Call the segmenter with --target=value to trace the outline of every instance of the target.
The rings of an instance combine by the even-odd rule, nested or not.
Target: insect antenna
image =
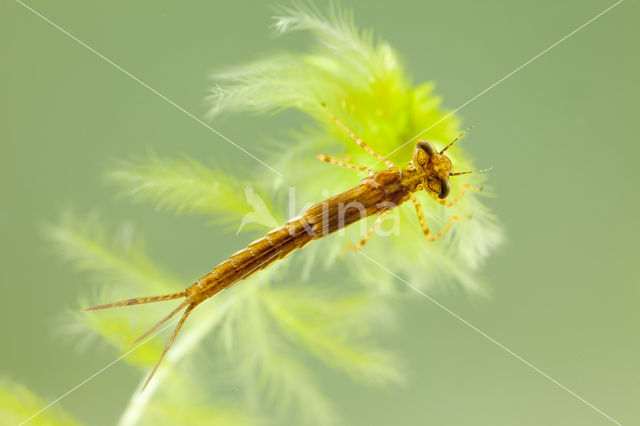
[[[170,339],[153,369],[143,386],[140,392],[144,391],[147,386],[157,371],[160,365],[164,359],[167,353],[171,347],[177,335],[181,329],[192,310],[196,307],[198,303],[190,303],[187,308],[183,314]],[[187,301],[179,307],[182,308],[184,304],[189,303],[189,301]],[[169,319],[166,318],[161,321],[161,323]],[[177,310],[171,313],[171,315],[175,314]],[[154,329],[158,327],[156,326]]]
[[[493,166],[490,167],[485,169],[468,171],[458,172],[450,173],[449,176],[455,176],[467,174],[478,173],[484,173],[489,171],[493,169]]]
[[[474,127],[475,126],[471,125],[457,136],[457,137],[444,148],[438,153],[441,154],[442,154],[459,140],[465,135],[465,133]]]
[[[113,308],[123,306],[127,306],[150,303],[174,299],[184,297],[186,296],[186,291],[182,289],[182,291],[175,293],[159,296],[137,298],[129,299],[112,303],[94,306],[88,308],[84,308],[85,311],[89,311],[105,309]]]

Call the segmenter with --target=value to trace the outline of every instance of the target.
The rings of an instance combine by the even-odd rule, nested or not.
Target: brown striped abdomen
[[[395,182],[400,180],[397,174],[386,170],[364,180],[357,186],[334,197],[312,206],[296,217],[289,220],[284,226],[274,229],[262,238],[251,243],[244,249],[237,252],[228,259],[214,268],[212,272],[203,277],[186,290],[189,298],[200,301],[207,299],[220,291],[268,266],[277,260],[285,257],[295,250],[303,247],[313,240],[324,237],[364,218],[389,208],[384,202],[389,202],[396,206],[405,200],[405,191]]]

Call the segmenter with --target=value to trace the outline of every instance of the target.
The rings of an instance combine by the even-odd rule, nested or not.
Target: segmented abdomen
[[[295,218],[289,220],[284,226],[272,230],[264,237],[253,242],[214,268],[212,272],[203,277],[186,290],[192,299],[205,300],[222,290],[285,257],[295,250],[303,247],[313,240],[324,237],[365,217],[377,213],[381,209],[380,202],[388,199],[390,195],[388,188],[380,187],[372,181],[365,180],[359,185],[334,197],[312,206]]]
[[[305,223],[299,218],[287,222],[284,226],[274,229],[262,238],[251,243],[245,248],[232,255],[225,261],[215,267],[212,272],[203,277],[186,291],[195,297],[208,298],[236,282],[246,278],[258,271],[265,268],[277,260],[285,257],[296,249],[304,246],[312,240],[313,236],[305,231]]]

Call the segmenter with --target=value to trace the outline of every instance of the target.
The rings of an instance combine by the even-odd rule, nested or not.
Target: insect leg
[[[380,213],[378,217],[365,236],[361,240],[357,245],[355,245],[348,243],[340,257],[344,256],[348,250],[360,251],[365,245],[374,233],[378,227],[379,227],[386,216],[390,210],[386,210]]]
[[[385,157],[374,150],[367,144],[363,140],[358,137],[343,123],[329,110],[327,106],[323,102],[323,106],[331,118],[336,124],[344,129],[349,135],[354,142],[368,153],[377,159],[383,162],[388,167],[396,167],[394,163],[389,160]]]
[[[459,193],[457,195],[453,200],[454,201],[449,201],[445,199],[435,199],[437,202],[447,207],[450,207],[460,201],[460,200],[463,196],[466,190],[478,191],[482,191],[482,187],[475,187],[468,184],[464,184],[461,189]]]
[[[358,170],[372,174],[374,171],[364,166],[362,166],[343,161],[332,156],[327,155],[323,154],[317,154],[316,157],[318,160],[332,164],[342,167],[351,169]]]
[[[461,220],[467,220],[471,217],[465,217],[453,216],[447,224],[436,234],[432,234],[427,224],[420,204],[418,200],[412,195],[411,200],[413,201],[420,225],[425,236],[429,242],[433,242],[439,239],[456,221]]]

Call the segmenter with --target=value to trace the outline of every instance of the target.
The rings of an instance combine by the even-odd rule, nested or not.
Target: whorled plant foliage
[[[14,425],[21,424],[47,405],[48,401],[36,395],[24,386],[16,382],[5,380],[0,380],[0,424],[7,425]],[[61,408],[54,406],[40,414],[32,420],[30,424],[36,425],[57,426],[73,426],[81,424]]]
[[[347,241],[356,242],[364,229],[356,225],[344,232],[311,244],[299,255],[278,264],[220,294],[194,312],[160,370],[145,393],[134,392],[119,424],[257,424],[290,417],[297,423],[330,424],[340,421],[336,408],[317,383],[314,370],[329,368],[372,384],[400,383],[403,378],[393,355],[372,343],[385,325],[393,322],[391,301],[406,288],[365,257],[350,252],[342,262],[336,262]],[[281,8],[274,27],[277,34],[308,30],[320,41],[311,53],[278,55],[216,75],[216,85],[208,97],[211,117],[222,112],[246,110],[261,112],[295,108],[311,116],[318,126],[296,131],[282,149],[275,147],[272,161],[266,161],[287,176],[278,181],[269,169],[233,176],[186,157],[128,162],[108,175],[130,195],[180,213],[196,213],[236,227],[248,213],[256,215],[241,232],[264,233],[268,224],[288,218],[286,209],[273,206],[294,183],[299,206],[355,185],[362,176],[315,160],[316,152],[348,157],[357,164],[382,166],[360,150],[329,118],[320,104],[324,103],[368,144],[401,165],[408,163],[415,141],[402,145],[417,135],[442,147],[458,134],[458,121],[441,108],[430,84],[412,86],[394,50],[385,42],[374,42],[372,33],[357,30],[350,15],[332,7],[327,18],[311,7]],[[436,244],[426,242],[410,205],[395,210],[396,232],[388,237],[374,236],[365,249],[368,255],[420,288],[454,280],[470,291],[481,291],[476,270],[502,237],[497,222],[476,193],[467,195],[453,209],[446,209],[425,197],[422,201],[429,224],[438,230],[452,214],[473,215],[472,220],[460,222]],[[141,294],[162,294],[185,287],[185,283],[149,259],[128,226],[111,238],[97,220],[70,218],[50,230],[51,237],[66,259],[95,276],[110,295],[83,301],[82,305]],[[165,312],[166,306],[147,305],[142,308],[119,309],[95,315],[75,314],[75,321],[123,353],[128,352],[130,343]],[[158,358],[165,340],[157,337],[142,344],[123,360],[140,370],[141,380]],[[474,166],[462,148],[456,145],[449,151],[456,170],[471,170]],[[481,185],[486,176],[474,174],[452,181],[454,195],[463,183]],[[320,267],[343,268],[342,280],[321,279]]]
[[[395,51],[385,42],[375,42],[371,33],[357,29],[350,14],[332,6],[328,18],[310,7],[281,8],[273,26],[277,34],[303,30],[310,31],[320,42],[312,53],[281,55],[236,68],[214,76],[217,83],[207,98],[211,105],[210,117],[228,111],[248,111],[265,112],[295,108],[314,118],[318,126],[295,133],[269,164],[286,173],[286,180],[276,180],[280,185],[266,189],[276,193],[286,184],[292,183],[301,197],[300,203],[316,202],[326,193],[335,194],[353,185],[360,177],[354,171],[331,166],[314,159],[316,153],[334,154],[366,166],[384,166],[356,146],[343,129],[332,122],[321,104],[326,104],[333,113],[362,139],[383,155],[391,153],[390,159],[399,165],[408,164],[417,139],[427,139],[442,148],[459,134],[457,117],[440,108],[440,99],[434,95],[431,82],[413,87]],[[480,201],[483,194],[468,194],[452,208],[448,209],[430,200],[424,192],[415,193],[424,208],[426,217],[432,229],[440,229],[452,215],[473,216],[473,220],[460,222],[436,244],[426,244],[411,204],[407,203],[394,211],[397,232],[387,238],[374,238],[366,245],[369,255],[385,264],[420,288],[443,282],[442,277],[453,278],[469,291],[482,291],[475,272],[491,250],[502,241],[502,232],[495,217]],[[472,170],[475,166],[460,143],[448,150],[454,170]],[[345,238],[331,238],[310,247],[310,251],[330,252],[329,262],[341,252]],[[456,195],[464,183],[481,187],[487,175],[474,174],[452,179],[452,194]],[[360,271],[373,265],[353,253],[347,263]],[[356,241],[364,229],[356,225],[346,231],[349,241]],[[266,170],[263,180],[274,182],[270,171]]]

